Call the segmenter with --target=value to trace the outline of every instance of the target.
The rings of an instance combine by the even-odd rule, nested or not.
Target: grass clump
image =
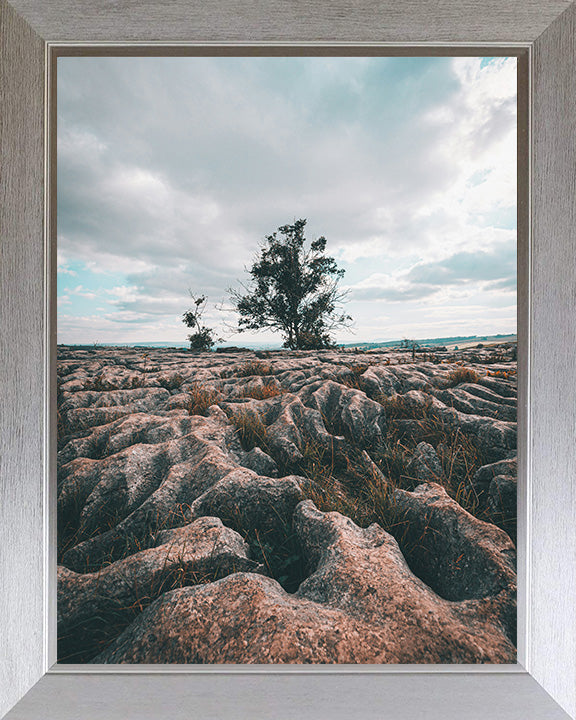
[[[352,389],[363,390],[361,377],[364,372],[370,367],[370,363],[365,363],[361,364],[352,364],[347,366],[349,369],[350,373],[345,376],[340,382],[344,385]]]
[[[205,415],[209,407],[217,403],[219,398],[219,393],[212,389],[196,386],[191,389],[188,394],[188,398],[187,409],[190,415]]]
[[[411,464],[417,444],[426,442],[436,449],[443,475],[438,479],[450,496],[469,512],[477,516],[481,514],[478,499],[472,489],[471,480],[478,468],[488,461],[477,444],[458,427],[436,415],[432,409],[433,398],[429,398],[422,404],[398,395],[377,398],[385,410],[388,426],[385,441],[369,449],[371,460],[393,488],[412,490],[421,482],[415,475]],[[355,447],[354,438],[348,438],[346,445],[348,449],[342,458],[327,458],[327,452],[305,453],[306,465],[300,470],[324,490],[317,498],[324,508],[335,502],[334,509],[347,514],[359,525],[368,520],[389,524],[389,493],[383,493],[381,480],[376,478],[364,461],[358,462],[359,454]],[[331,477],[341,478],[340,485],[334,483]],[[338,496],[342,487],[347,497]],[[326,493],[336,495],[329,499]],[[365,510],[366,505],[374,511]]]
[[[239,397],[244,398],[248,398],[260,400],[263,400],[271,398],[284,394],[285,390],[275,385],[269,384],[256,387],[243,389]]]
[[[250,548],[250,557],[264,566],[269,576],[273,578],[289,593],[294,593],[307,575],[300,543],[294,531],[291,523],[279,523],[279,526],[272,531],[264,532],[254,529],[246,533],[242,533]]]
[[[387,420],[422,420],[429,416],[433,401],[433,397],[428,397],[425,402],[421,404],[411,401],[400,395],[394,395],[390,396],[380,395],[374,399],[384,408]]]
[[[451,388],[463,383],[478,383],[482,377],[473,368],[460,367],[451,371],[448,375],[445,384],[445,388]]]
[[[95,391],[100,392],[119,389],[119,385],[113,385],[109,382],[105,382],[102,377],[99,375],[85,380],[83,390],[88,391]]]
[[[459,428],[450,431],[440,425],[435,431],[441,438],[436,445],[436,451],[443,470],[446,490],[460,505],[473,514],[478,510],[478,503],[474,493],[470,491],[472,478],[476,471],[485,463],[480,451],[474,442],[463,434]]]
[[[241,444],[244,450],[248,451],[257,446],[266,451],[268,447],[267,429],[259,415],[253,411],[248,410],[233,411],[229,418],[232,424],[236,427]]]
[[[240,366],[236,372],[237,377],[263,376],[273,375],[273,369],[271,364],[263,361],[250,360]]]
[[[221,516],[223,524],[241,534],[249,547],[249,557],[263,566],[265,574],[274,579],[288,592],[292,593],[296,591],[301,583],[307,576],[307,572],[300,542],[293,526],[292,518],[282,514],[271,504],[269,508],[269,520],[256,527],[253,518],[240,507],[229,508],[227,516]]]
[[[359,364],[353,364],[348,366],[351,371],[354,375],[359,376],[363,374],[370,366],[370,363],[361,363]]]
[[[394,492],[397,485],[383,473],[367,452],[360,451],[350,444],[337,449],[330,447],[323,447],[311,441],[303,450],[303,459],[294,471],[308,479],[303,488],[305,497],[312,500],[318,509],[324,512],[337,512],[348,517],[359,527],[365,528],[375,522],[399,539],[401,535],[407,533],[407,529],[396,507]]]

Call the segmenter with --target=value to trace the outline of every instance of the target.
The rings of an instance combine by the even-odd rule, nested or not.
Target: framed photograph
[[[57,122],[57,211],[57,663],[64,668],[106,665],[517,665],[517,537],[517,424],[516,247],[518,130],[527,126],[525,54],[499,56],[395,55],[381,51],[285,50],[283,57],[252,47],[232,57],[228,47],[191,55],[94,56],[65,48],[53,52],[57,100],[50,117]],[[179,633],[174,648],[165,640]]]
[[[272,23],[254,8],[223,8],[220,16],[183,2],[159,13],[155,5],[109,9],[93,4],[87,17],[63,0],[47,9],[1,0],[2,94],[2,317],[5,408],[2,431],[3,600],[2,712],[13,718],[101,717],[186,717],[191,706],[203,717],[303,717],[435,717],[576,718],[574,592],[576,587],[572,431],[572,313],[575,150],[573,144],[575,6],[565,2],[538,10],[523,3],[493,14],[456,1],[430,24],[430,9],[417,2],[398,13],[385,6],[354,8],[354,24],[341,23],[333,5],[305,20],[287,10]],[[281,197],[263,178],[281,173]],[[177,329],[189,338],[177,348]]]

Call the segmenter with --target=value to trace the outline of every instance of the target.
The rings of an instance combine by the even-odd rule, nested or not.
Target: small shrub
[[[196,297],[190,290],[189,292],[193,301],[194,307],[183,314],[182,322],[188,327],[195,331],[186,337],[190,343],[190,349],[198,351],[210,351],[216,342],[221,342],[222,338],[216,338],[213,329],[202,325],[201,320],[207,301],[207,297],[203,295]]]
[[[454,387],[463,383],[478,383],[481,379],[479,374],[474,369],[462,367],[460,367],[453,370],[449,373],[445,382],[445,387],[448,388]]]
[[[190,349],[200,351],[209,351],[213,347],[215,343],[219,341],[214,335],[214,333],[212,329],[205,327],[201,327],[198,331],[187,336],[187,339],[190,343]]]
[[[400,342],[400,348],[410,350],[413,361],[417,351],[420,350],[420,344],[416,340],[405,338]]]

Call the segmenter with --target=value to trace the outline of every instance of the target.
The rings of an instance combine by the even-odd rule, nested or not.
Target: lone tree
[[[304,235],[306,219],[299,219],[293,224],[279,227],[277,232],[267,236],[249,272],[250,280],[242,286],[244,293],[233,289],[229,290],[235,309],[239,314],[238,331],[269,329],[279,331],[284,335],[284,347],[292,349],[314,349],[331,347],[335,344],[329,334],[336,328],[350,326],[352,317],[342,312],[342,302],[347,294],[338,290],[338,282],[345,272],[338,268],[334,259],[325,255],[326,238],[320,237],[309,244]]]
[[[210,350],[216,342],[220,342],[220,338],[215,338],[213,329],[206,327],[201,324],[201,319],[207,303],[207,297],[203,295],[197,297],[189,291],[194,305],[193,308],[185,312],[182,320],[186,326],[194,330],[187,338],[190,342],[190,349],[195,350]]]

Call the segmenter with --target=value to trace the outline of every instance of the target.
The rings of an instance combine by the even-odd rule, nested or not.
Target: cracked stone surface
[[[382,349],[364,352],[342,350],[196,353],[174,349],[60,347],[58,363],[58,611],[60,662],[148,663],[515,663],[516,576],[514,539],[507,533],[516,516],[516,365],[509,345],[410,358],[410,354]],[[378,521],[370,521],[371,501]]]
[[[274,580],[247,573],[239,573],[203,587],[189,588],[168,593],[158,600],[95,661],[113,663],[239,663],[444,663],[457,662],[480,663],[515,663],[515,650],[503,627],[500,606],[494,607],[488,623],[482,601],[453,603],[440,598],[411,572],[394,538],[375,524],[363,530],[339,513],[320,513],[309,500],[297,505],[295,524],[306,559],[313,571],[294,595],[287,594]]]

